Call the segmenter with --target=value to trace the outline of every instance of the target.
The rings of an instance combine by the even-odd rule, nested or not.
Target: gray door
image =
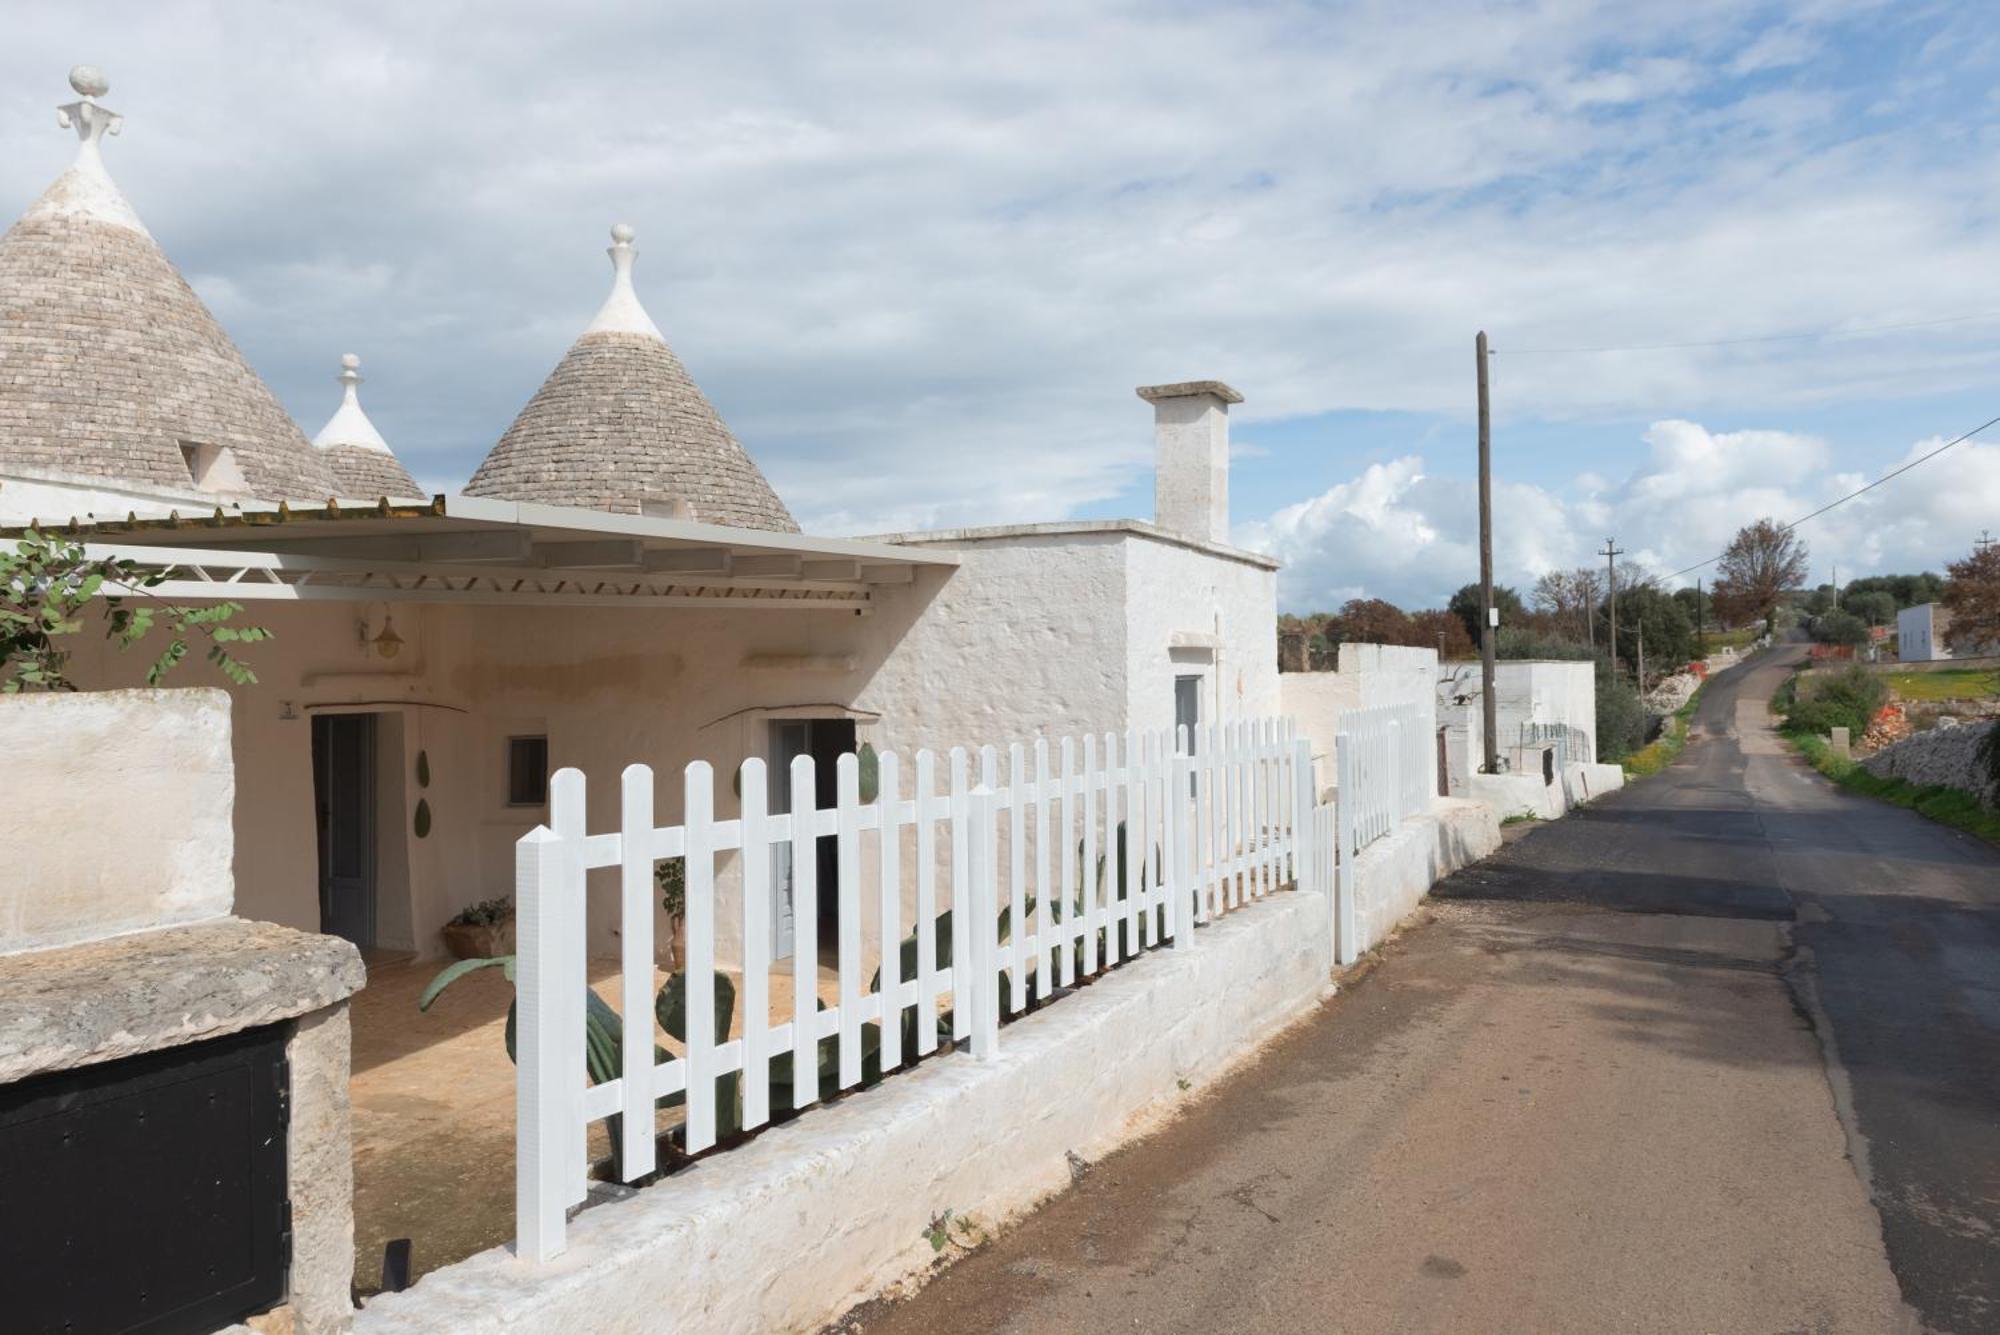
[[[373,945],[375,932],[375,715],[369,714],[315,715],[312,736],[319,871],[320,926],[323,932],[343,937],[365,949]]]

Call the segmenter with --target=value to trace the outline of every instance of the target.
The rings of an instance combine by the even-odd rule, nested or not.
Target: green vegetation
[[[1886,778],[1873,775],[1855,761],[1836,756],[1824,736],[1788,730],[1783,734],[1820,773],[1847,789],[1916,811],[1931,819],[2000,845],[2000,812],[1982,806],[1977,797],[1966,790],[1936,785],[1917,786],[1898,778]]]
[[[1905,700],[1934,701],[1983,698],[2000,695],[2000,670],[1969,668],[1922,672],[1906,671],[1881,674],[1897,696]]]
[[[28,529],[10,552],[0,548],[0,692],[76,690],[68,675],[67,638],[82,631],[84,612],[94,599],[102,603],[107,637],[123,650],[145,639],[159,625],[166,629],[166,643],[146,673],[147,685],[154,686],[184,661],[196,639],[208,640],[207,660],[234,684],[249,685],[258,681],[250,666],[235,656],[234,646],[270,640],[271,632],[259,627],[229,624],[242,607],[230,601],[199,607],[165,604],[149,591],[166,577],[120,558],[91,559],[80,542]],[[142,599],[135,607],[125,603],[134,594]]]
[[[1686,744],[1692,717],[1701,694],[1699,687],[1693,696],[1668,720],[1659,737],[1649,744],[1624,759],[1623,766],[1628,778],[1647,777],[1660,772],[1676,759]]]
[[[1702,637],[1710,653],[1723,648],[1747,649],[1763,632],[1762,625],[1751,625],[1724,631],[1705,631]]]
[[[1792,676],[1772,699],[1772,709],[1785,719],[1784,730],[1825,737],[1836,727],[1847,727],[1853,740],[1858,740],[1888,698],[1888,687],[1882,677],[1856,665],[1836,671]]]

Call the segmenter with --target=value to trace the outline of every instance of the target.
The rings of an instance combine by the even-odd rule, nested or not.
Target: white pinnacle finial
[[[612,291],[585,333],[627,333],[645,335],[664,342],[663,336],[647,314],[636,295],[632,282],[633,262],[636,252],[632,244],[635,233],[631,225],[620,222],[611,227],[612,245],[606,250],[615,270]]]
[[[391,450],[358,403],[358,385],[363,382],[359,372],[360,359],[355,353],[345,353],[340,358],[341,370],[337,378],[344,388],[342,402],[336,411],[314,438],[314,444],[321,447],[354,446],[390,454]]]
[[[119,134],[124,118],[95,101],[109,90],[109,82],[95,66],[79,65],[72,68],[68,81],[80,100],[57,107],[58,125],[75,131],[79,139],[76,160],[23,215],[23,220],[80,219],[119,226],[147,236],[145,227],[106,171],[99,146],[105,134]]]
[[[71,69],[69,83],[81,100],[58,107],[58,124],[63,128],[75,128],[79,138],[79,157],[97,155],[99,141],[108,133],[116,136],[122,128],[123,117],[98,105],[95,100],[109,91],[108,79],[95,66],[79,64]]]

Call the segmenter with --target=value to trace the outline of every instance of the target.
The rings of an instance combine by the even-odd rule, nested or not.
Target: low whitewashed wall
[[[1353,643],[1339,646],[1337,672],[1280,673],[1278,680],[1280,712],[1296,720],[1312,745],[1314,758],[1322,762],[1321,775],[1332,777],[1334,742],[1341,715],[1349,711],[1386,705],[1415,704],[1421,709],[1427,734],[1434,734],[1438,724],[1438,661],[1436,652],[1430,648]]]
[[[0,843],[11,863],[0,879],[0,953],[79,943],[149,928],[197,922],[230,914],[234,896],[232,873],[234,784],[229,697],[218,689],[178,689],[0,696],[0,749],[10,800],[0,804]]]
[[[1355,860],[1356,919],[1364,952],[1385,940],[1400,922],[1414,912],[1433,884],[1457,869],[1490,854],[1501,845],[1498,820],[1493,808],[1484,802],[1444,798],[1436,800],[1429,813],[1405,819],[1395,831],[1367,846]]]
[[[1499,820],[1522,816],[1546,820],[1559,818],[1572,808],[1624,787],[1623,768],[1614,764],[1578,762],[1561,769],[1554,783],[1544,783],[1538,766],[1517,772],[1497,775],[1473,774],[1468,780],[1468,796],[1493,808]]]
[[[884,1287],[925,1270],[935,1257],[923,1233],[944,1209],[989,1225],[1025,1211],[1070,1183],[1070,1153],[1093,1159],[1140,1133],[1185,1094],[1215,1079],[1326,995],[1331,962],[1328,903],[1321,895],[1278,894],[1202,930],[1191,949],[1158,951],[1002,1031],[997,1059],[987,1064],[956,1053],[823,1108],[618,1203],[585,1210],[569,1227],[569,1250],[546,1265],[523,1264],[502,1247],[433,1273],[405,1293],[378,1296],[355,1320],[361,1335],[575,1330],[611,1335],[641,1332],[771,1332],[812,1330]]]

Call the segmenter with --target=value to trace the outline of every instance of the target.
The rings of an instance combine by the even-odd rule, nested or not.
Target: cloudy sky
[[[1225,378],[1247,396],[1235,413],[1235,539],[1284,557],[1283,603],[1300,611],[1363,594],[1434,604],[1476,573],[1472,334],[1492,334],[1500,575],[1511,582],[1586,559],[1606,535],[1661,572],[1711,556],[1738,525],[1766,514],[1790,519],[2000,412],[2000,33],[1984,3],[1680,0],[1676,3],[1046,4],[244,4],[0,3],[0,214],[13,217],[65,166],[72,141],[52,120],[73,62],[100,64],[127,125],[107,159],[146,222],[309,433],[333,408],[338,354],[360,353],[372,417],[427,485],[456,489],[595,310],[608,280],[605,228],[620,219],[638,228],[640,290],[655,319],[809,530],[849,534],[915,526],[1150,514],[1150,417],[1135,384]],[[1805,528],[1821,576],[1940,565],[2000,521],[2000,428]]]

